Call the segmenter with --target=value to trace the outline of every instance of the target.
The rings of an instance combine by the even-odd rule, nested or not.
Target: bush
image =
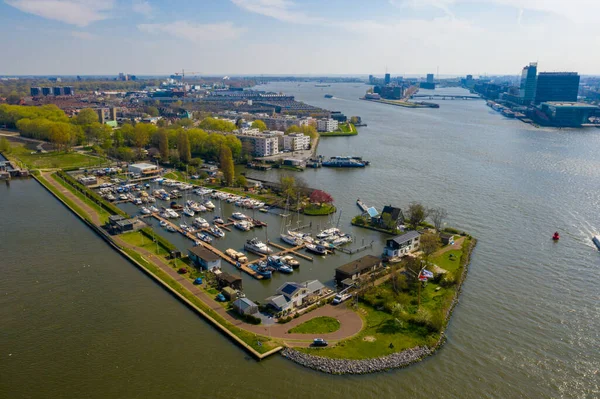
[[[365,218],[360,215],[356,215],[352,220],[352,224],[353,223],[357,225],[361,225],[361,226],[366,224]]]
[[[151,228],[150,227],[147,227],[140,229],[140,231],[143,235],[152,240],[152,239],[156,239],[156,240],[160,246],[168,252],[170,253],[174,251],[178,251],[177,247],[172,244],[163,237],[158,234],[155,234]]]
[[[295,319],[299,317],[300,315],[297,313],[295,313],[293,317]]]
[[[459,230],[452,228],[448,227],[443,230],[443,231],[447,233],[454,234],[460,234]]]
[[[250,324],[257,325],[261,324],[262,320],[258,317],[256,317],[252,315],[243,315],[242,318],[245,321]]]
[[[284,324],[289,322],[293,319],[292,318],[291,316],[286,316],[288,317],[283,317],[278,319],[277,323],[282,324]]]

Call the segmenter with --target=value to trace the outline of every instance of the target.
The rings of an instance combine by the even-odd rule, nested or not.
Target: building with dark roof
[[[351,286],[354,282],[354,281],[378,269],[382,266],[382,262],[380,258],[372,255],[366,255],[361,258],[341,266],[335,269],[335,279],[337,284]]]
[[[416,231],[409,231],[409,232],[393,238],[386,240],[386,246],[384,249],[384,257],[389,258],[394,258],[401,257],[405,256],[419,248],[420,240],[420,233]]]
[[[242,290],[242,278],[238,276],[234,276],[228,273],[224,272],[219,273],[215,275],[219,288],[221,289],[225,287],[230,287],[237,290]]]
[[[577,72],[539,72],[537,79],[535,99],[535,104],[540,104],[544,102],[576,102],[578,94],[580,78]]]
[[[291,310],[298,307],[312,303],[318,299],[325,291],[325,287],[319,280],[310,280],[302,283],[290,282],[285,283],[277,289],[277,295],[266,298],[266,302],[272,307],[278,311]]]
[[[199,245],[195,247],[188,249],[189,258],[193,261],[196,266],[201,268],[205,270],[211,270],[221,267],[221,258],[215,254],[211,251]]]
[[[600,107],[593,105],[584,103],[572,102],[545,102],[539,105],[540,110],[547,118],[550,125],[564,127],[578,127],[585,123],[589,123],[589,118],[593,116],[600,116]],[[540,123],[545,123],[541,119]]]
[[[389,205],[384,207],[377,221],[380,226],[386,228],[395,228],[399,225],[404,224],[404,216],[402,210],[393,206]],[[387,225],[389,222],[392,226]],[[388,214],[390,216],[384,216]]]

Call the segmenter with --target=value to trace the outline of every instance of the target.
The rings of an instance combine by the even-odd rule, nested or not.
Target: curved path
[[[351,337],[360,332],[363,326],[362,318],[345,304],[334,306],[329,304],[301,316],[285,324],[259,325],[252,325],[244,322],[233,315],[210,295],[195,285],[190,280],[173,269],[164,258],[142,248],[137,247],[122,240],[117,236],[111,236],[118,245],[132,249],[139,253],[147,260],[151,261],[222,317],[230,323],[245,330],[258,334],[284,340],[290,346],[306,346],[315,338],[323,338],[328,340],[335,341]],[[340,329],[332,333],[324,334],[288,334],[290,329],[308,320],[321,316],[328,316],[337,319],[340,323]],[[78,197],[51,177],[52,172],[45,172],[41,175],[52,186],[90,216],[94,224],[101,226],[101,221],[95,210],[90,207]]]

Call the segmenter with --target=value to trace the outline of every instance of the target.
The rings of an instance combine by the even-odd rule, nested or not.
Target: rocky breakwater
[[[417,362],[430,355],[443,343],[443,336],[433,348],[425,347],[417,347],[409,349],[378,358],[358,360],[342,359],[337,359],[307,354],[293,349],[287,348],[280,352],[283,356],[305,367],[326,373],[333,374],[363,374],[379,372],[392,369],[402,368]]]

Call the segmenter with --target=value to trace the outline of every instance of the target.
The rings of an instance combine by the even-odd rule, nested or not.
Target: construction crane
[[[184,92],[184,96],[186,96],[185,78],[186,74],[189,75],[199,74],[201,72],[187,72],[187,74],[183,68],[181,71],[182,72],[177,72],[173,74],[176,76],[181,76],[181,81],[183,86]]]

